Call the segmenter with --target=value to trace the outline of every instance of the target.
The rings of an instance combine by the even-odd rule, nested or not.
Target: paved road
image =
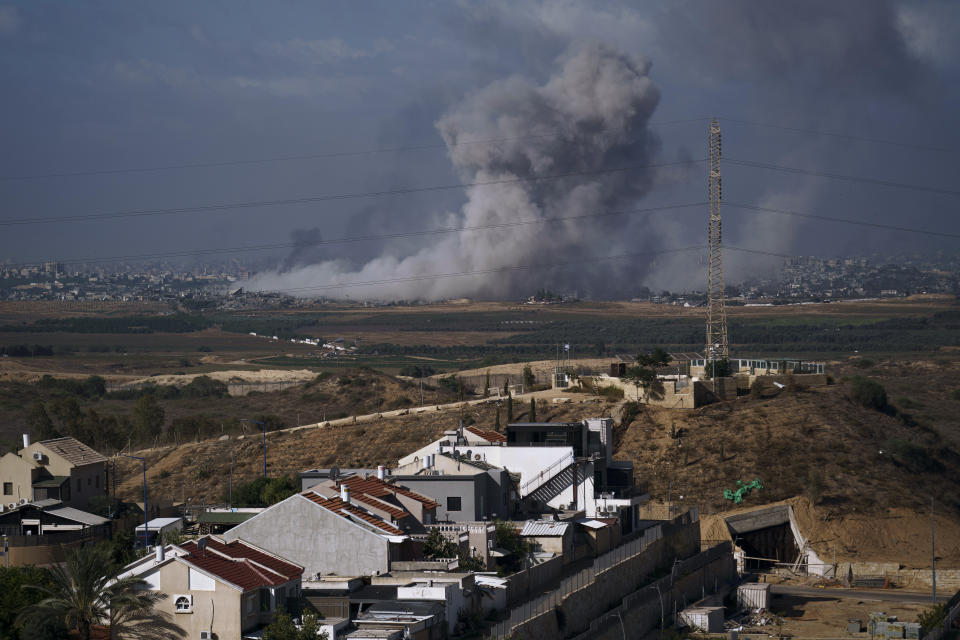
[[[771,585],[772,593],[778,595],[789,595],[813,597],[844,598],[853,598],[861,600],[874,600],[918,604],[925,604],[930,603],[931,597],[930,593],[906,592],[898,590],[829,588],[820,588],[783,585]],[[937,602],[947,602],[953,594],[940,594],[938,589]]]

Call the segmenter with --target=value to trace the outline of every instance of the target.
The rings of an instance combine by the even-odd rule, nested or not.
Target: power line
[[[853,135],[791,126],[757,122],[732,118],[721,117],[721,121],[744,125],[788,131],[798,133],[808,134],[862,142],[867,142],[917,150],[932,151],[947,153],[956,153],[956,149],[923,145],[892,140]]]
[[[496,144],[529,140],[556,138],[567,134],[567,132],[555,132],[544,134],[501,138],[457,141],[449,144],[443,143],[377,148],[372,149],[271,157],[192,163],[185,163],[144,167],[104,169],[81,171],[53,172],[40,174],[0,176],[0,181],[10,181],[68,177],[85,177],[101,175],[128,174],[202,168],[210,168],[322,159],[329,159],[424,150],[446,149],[461,146]],[[649,122],[646,126],[652,127],[703,121],[709,118],[690,118],[673,120]],[[607,131],[622,131],[623,127]]]
[[[491,224],[441,228],[337,238],[306,243],[291,242],[242,246],[238,247],[186,250],[96,258],[78,259],[50,259],[31,262],[7,265],[20,268],[40,265],[52,262],[71,264],[114,262],[133,260],[141,260],[212,254],[237,253],[299,247],[309,247],[433,235],[469,231],[485,230],[586,219],[657,212],[704,206],[706,202],[690,203],[576,215],[530,219]]]
[[[317,291],[386,284],[478,275],[518,270],[528,270],[566,266],[597,262],[684,252],[694,250],[702,250],[705,246],[699,245],[672,249],[587,258],[562,262],[520,265],[501,265],[477,270],[413,276],[354,282],[334,283],[335,284],[275,289],[268,289],[256,290],[265,293],[286,293],[300,291]]]
[[[387,190],[283,199],[264,201],[251,201],[159,209],[129,210],[89,214],[36,218],[24,218],[0,221],[0,226],[26,225],[71,222],[82,222],[134,217],[142,217],[191,213],[206,213],[226,210],[311,203],[401,195],[476,187],[523,183],[582,176],[610,174],[645,169],[694,164],[706,161],[703,159],[643,165],[633,165],[599,170],[570,172],[522,178],[516,178],[423,187],[410,187]]]
[[[914,233],[947,238],[960,238],[960,234],[891,225],[879,223],[807,213],[743,204],[724,202],[724,206],[763,212],[841,223],[903,232]]]
[[[766,163],[725,158],[723,162],[740,166],[778,171],[788,173],[809,175],[834,179],[873,184],[882,186],[938,193],[948,195],[960,196],[960,191],[956,190],[905,183],[867,177],[853,176],[798,168]]]
[[[67,264],[89,264],[157,259],[177,257],[240,253],[304,247],[322,246],[435,235],[468,231],[475,231],[505,228],[625,215],[642,214],[705,206],[707,201],[567,216],[539,218],[481,225],[436,228],[392,233],[342,237],[306,243],[289,242],[189,250],[184,250],[85,258],[51,258],[29,262],[7,264],[8,267],[25,268],[52,262]],[[960,234],[836,217],[725,201],[723,206],[740,209],[888,230],[949,238],[960,238]]]

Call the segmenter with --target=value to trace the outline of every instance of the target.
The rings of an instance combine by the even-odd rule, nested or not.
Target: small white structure
[[[767,583],[748,583],[739,586],[737,590],[737,603],[739,607],[747,609],[768,609],[769,605],[771,584]]]
[[[147,534],[150,544],[156,544],[162,542],[162,539],[165,534],[176,531],[181,531],[183,527],[183,519],[179,517],[168,517],[164,518],[155,518],[147,522]],[[138,539],[142,539],[144,535],[144,524],[139,524],[135,530],[135,535]]]
[[[690,607],[683,610],[679,613],[679,617],[680,621],[688,626],[692,630],[705,633],[719,633],[723,631],[724,612],[723,607],[715,606],[703,606],[699,607]]]

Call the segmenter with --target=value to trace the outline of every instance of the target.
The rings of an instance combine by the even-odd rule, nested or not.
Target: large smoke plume
[[[469,227],[615,211],[634,205],[652,187],[654,171],[644,169],[604,173],[590,173],[609,168],[651,164],[660,148],[656,138],[646,126],[657,105],[660,94],[649,77],[650,63],[600,45],[578,47],[560,59],[558,70],[542,85],[518,75],[494,82],[452,107],[435,124],[448,146],[448,156],[463,183],[506,182],[501,184],[468,187],[463,208],[433,223],[448,227]],[[640,243],[621,231],[629,224],[626,216],[560,221],[428,236],[423,249],[407,256],[385,253],[355,270],[342,260],[328,260],[304,266],[299,259],[286,261],[288,271],[260,275],[251,288],[285,290],[342,283],[390,280],[456,272],[470,272],[508,265],[552,264],[640,250]],[[301,295],[349,296],[354,298],[435,300],[463,296],[492,299],[527,293],[543,283],[567,290],[589,291],[598,296],[627,293],[619,276],[630,272],[630,261],[607,261],[536,270],[509,270],[477,275],[416,280],[330,290],[300,290]],[[563,178],[516,182],[508,181],[557,174],[581,174]],[[471,140],[499,140],[496,144],[462,144]]]

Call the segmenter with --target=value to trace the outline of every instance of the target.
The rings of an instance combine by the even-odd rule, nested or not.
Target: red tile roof
[[[348,487],[352,495],[363,493],[377,498],[381,498],[395,494],[400,494],[420,502],[428,509],[439,507],[439,503],[428,497],[409,490],[403,487],[391,484],[372,476],[362,477],[354,475],[342,478],[340,482]]]
[[[294,580],[302,575],[304,568],[267,553],[253,546],[238,540],[228,543],[207,535],[207,550],[212,550],[217,553],[236,560],[247,559],[265,567],[285,577],[289,580]]]
[[[212,553],[193,553],[182,558],[187,562],[230,583],[238,586],[245,591],[272,586],[278,586],[289,582],[286,578],[271,571],[258,568],[255,564],[246,559],[238,561],[227,559]]]
[[[466,429],[472,433],[491,442],[506,442],[507,440],[505,435],[495,431],[482,430],[475,427],[467,427]]]
[[[343,517],[347,517],[344,513],[344,511],[351,516],[358,518],[374,526],[391,535],[404,535],[404,533],[399,529],[379,518],[360,509],[352,504],[344,503],[339,496],[327,498],[312,491],[308,491],[300,494],[315,503]]]
[[[179,546],[189,553],[181,558],[189,563],[230,583],[238,586],[245,591],[263,587],[283,585],[300,577],[303,571],[301,567],[267,554],[248,544],[238,541],[227,544],[215,538],[209,536],[200,539],[206,541],[206,547],[202,552],[199,548],[198,541],[190,541]]]

